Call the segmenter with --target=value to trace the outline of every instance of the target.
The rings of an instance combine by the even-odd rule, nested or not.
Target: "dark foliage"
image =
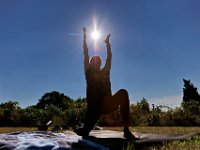
[[[196,87],[194,87],[194,85],[189,81],[191,80],[187,80],[183,79],[184,83],[183,94],[183,99],[182,104],[181,104],[184,109],[188,114],[189,115],[198,115],[200,112],[200,95],[199,95]]]
[[[19,107],[19,103],[16,101],[9,101],[5,103],[0,103],[0,126],[18,126],[35,127],[39,126],[44,125],[51,120],[53,129],[58,128],[75,128],[80,125],[81,125],[84,120],[85,115],[87,107],[87,103],[85,98],[79,98],[74,100],[67,96],[62,93],[55,91],[52,92],[46,93],[37,101],[39,102],[35,105],[29,106],[23,109]],[[150,108],[148,101],[144,98],[136,103],[130,105],[130,122],[132,126],[140,126],[138,125],[147,126],[200,126],[200,97],[198,93],[197,89],[190,81],[184,79],[183,100],[181,106],[173,109],[167,106],[160,105],[160,106],[153,105]],[[98,123],[102,126],[121,126],[122,122],[120,118],[120,113],[119,109],[108,115],[102,116]]]
[[[66,96],[62,93],[56,92],[58,91],[52,91],[54,92],[47,93],[43,95],[41,99],[38,100],[40,101],[36,104],[36,108],[44,109],[45,108],[49,106],[49,105],[53,105],[57,107],[62,110],[64,110],[68,109],[71,104],[73,100],[70,97]]]
[[[187,80],[183,79],[184,83],[183,94],[183,102],[188,102],[192,100],[199,102],[200,102],[200,95],[199,95],[196,87],[194,87],[194,85],[189,81],[191,80]]]

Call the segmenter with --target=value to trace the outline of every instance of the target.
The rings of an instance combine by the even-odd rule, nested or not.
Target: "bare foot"
[[[138,140],[140,138],[135,136],[134,136],[128,128],[127,128],[125,129],[124,130],[124,137],[128,140]]]
[[[74,131],[77,135],[85,137],[88,136],[89,132],[88,132],[83,128],[79,128],[75,130]]]

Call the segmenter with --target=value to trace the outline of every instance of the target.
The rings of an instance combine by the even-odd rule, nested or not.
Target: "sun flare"
[[[90,36],[92,43],[93,49],[96,51],[99,47],[100,42],[102,39],[101,38],[102,34],[101,30],[102,31],[99,25],[98,25],[96,17],[94,17],[93,20],[93,26],[90,31]]]
[[[93,34],[91,35],[94,40],[96,41],[98,38],[99,40],[100,34],[97,30],[95,30],[91,33]]]

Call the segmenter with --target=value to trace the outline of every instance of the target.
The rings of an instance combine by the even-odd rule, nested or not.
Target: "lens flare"
[[[90,33],[90,37],[92,41],[93,48],[95,51],[99,48],[99,44],[101,40],[101,36],[103,36],[100,34],[103,34],[99,31],[101,31],[99,25],[98,25],[96,17],[94,17],[93,20],[93,28]]]

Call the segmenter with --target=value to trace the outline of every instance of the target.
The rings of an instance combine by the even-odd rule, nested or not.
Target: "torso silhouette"
[[[106,65],[103,69],[97,70],[93,69],[91,66],[86,70],[85,74],[87,85],[87,97],[88,105],[95,106],[101,107],[100,106],[102,101],[106,96],[111,95],[111,89],[110,74],[110,70],[106,68]]]

